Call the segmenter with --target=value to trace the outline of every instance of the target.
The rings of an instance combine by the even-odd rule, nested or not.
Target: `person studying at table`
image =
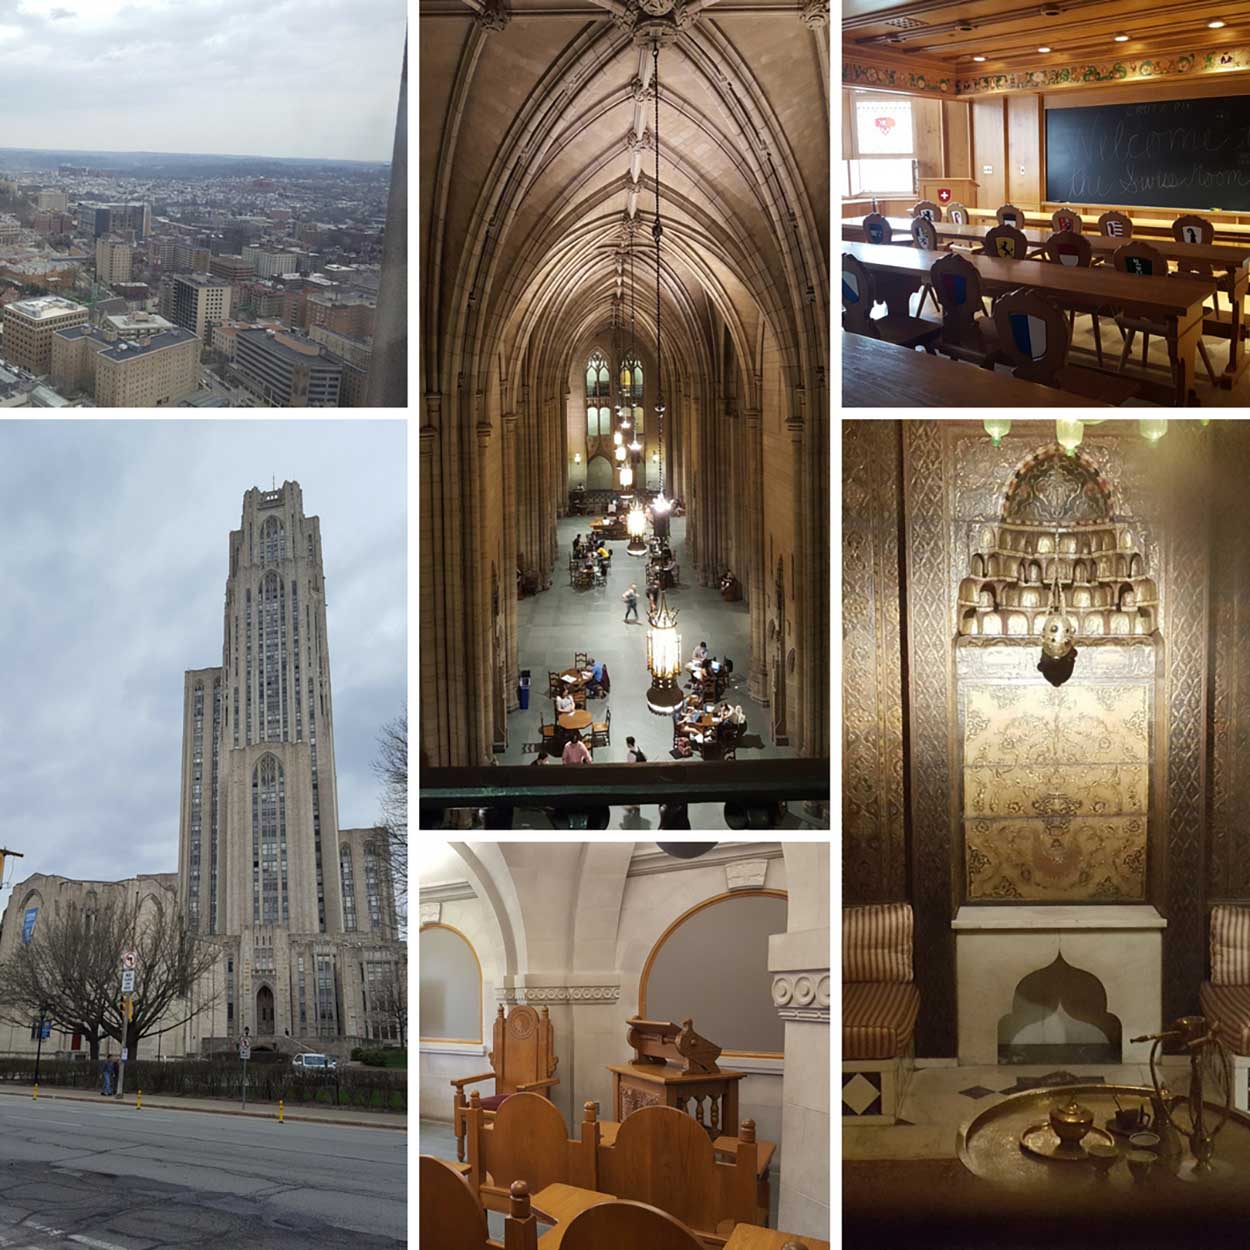
[[[571,713],[575,710],[575,702],[570,692],[567,689],[558,695],[555,702],[558,715],[563,715]]]

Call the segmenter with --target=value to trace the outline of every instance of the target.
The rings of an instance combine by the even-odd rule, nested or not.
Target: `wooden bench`
[[[511,1186],[505,1226],[505,1245],[490,1239],[485,1215],[465,1183],[449,1163],[431,1156],[421,1155],[419,1159],[419,1238],[422,1244],[442,1250],[506,1250],[533,1250],[538,1246],[536,1219],[531,1210],[529,1190],[523,1181]]]

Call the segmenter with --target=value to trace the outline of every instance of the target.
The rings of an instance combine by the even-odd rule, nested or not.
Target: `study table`
[[[1171,217],[1140,217],[1125,209],[1120,209],[1132,222],[1134,237],[1146,238],[1153,244],[1158,237],[1171,237],[1173,223],[1178,217],[1202,213],[1192,209],[1176,208]],[[1217,239],[1250,242],[1250,224],[1223,221],[1217,218],[1208,218],[1211,222]],[[986,221],[987,227],[997,224],[996,208],[967,207],[967,212],[974,221]],[[1027,223],[1031,221],[1049,228],[1052,213],[1039,210],[1021,210]],[[1079,208],[1075,208],[1085,227],[1095,229],[1101,212],[1082,212]],[[1055,212],[1064,206],[1057,206]]]
[[[615,1200],[613,1195],[579,1188],[562,1183],[552,1183],[531,1197],[531,1209],[540,1222],[554,1224],[552,1228],[537,1239],[540,1250],[558,1250],[569,1222],[584,1210]]]
[[[1143,392],[1180,407],[1191,401],[1195,376],[1197,347],[1203,329],[1204,303],[1216,287],[1214,280],[1187,276],[1149,277],[1116,272],[1105,267],[1081,268],[972,255],[966,258],[977,270],[987,293],[1022,288],[1035,291],[1061,307],[1092,312],[1113,308],[1169,325],[1168,337],[1178,363],[1171,385],[1143,382]],[[878,298],[885,302],[892,315],[907,316],[911,297],[928,276],[934,263],[949,253],[937,250],[844,242],[843,253],[855,256],[873,274]]]
[[[1246,241],[1239,243],[1189,244],[1166,238],[1152,238],[1145,240],[1170,261],[1210,266],[1219,272],[1218,287],[1227,297],[1232,313],[1206,311],[1203,332],[1229,339],[1228,361],[1218,381],[1227,389],[1250,365],[1250,353],[1243,351],[1243,343],[1250,328],[1245,315],[1245,302],[1250,286],[1250,230],[1248,226]],[[979,223],[956,223],[941,221],[932,223],[940,241],[982,242],[990,225]],[[1110,267],[1115,250],[1129,241],[1086,231],[1083,236],[1089,241],[1094,257]],[[1040,254],[1054,232],[1046,227],[1017,227],[1025,237],[1032,255]],[[912,245],[911,217],[886,217],[893,233],[891,245]],[[861,242],[865,239],[862,221],[843,220],[842,231],[844,241]]]
[[[842,349],[842,403],[848,407],[997,407],[1005,410],[1016,407],[1104,407],[1109,406],[1058,388],[1017,379],[1012,376],[912,350],[883,341],[843,332]]]
[[[786,1250],[787,1246],[796,1245],[806,1250],[830,1250],[830,1242],[809,1236],[789,1233],[740,1223],[735,1226],[724,1246],[724,1250]]]

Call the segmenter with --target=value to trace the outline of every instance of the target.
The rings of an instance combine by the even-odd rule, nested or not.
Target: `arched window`
[[[482,977],[480,963],[472,945],[464,934],[449,925],[431,923],[421,927],[419,934],[419,953],[421,1041],[442,1041],[480,1044],[482,1038]]]
[[[277,517],[271,516],[263,523],[261,535],[261,558],[263,562],[274,562],[285,558],[285,533],[283,525]]]
[[[608,363],[602,351],[596,350],[588,360],[586,372],[587,437],[607,436],[611,434],[611,416],[610,399],[611,389]]]
[[[774,890],[742,890],[709,898],[683,914],[660,937],[645,963],[639,989],[639,1017],[679,1022],[692,1017],[696,1031],[720,1045],[726,1055],[783,1057],[784,1025],[773,1004],[768,959],[769,937],[787,930],[787,901],[785,893]]]
[[[285,781],[283,768],[272,755],[266,755],[254,766],[252,780],[253,922],[264,924],[275,924],[289,919],[286,885],[287,867],[285,816]]]

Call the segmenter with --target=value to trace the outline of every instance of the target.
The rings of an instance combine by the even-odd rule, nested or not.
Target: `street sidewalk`
[[[407,1131],[407,1113],[373,1112],[357,1107],[328,1107],[300,1103],[286,1105],[283,1118],[288,1121],[331,1124]],[[233,1100],[182,1097],[174,1095],[145,1095],[142,1101],[142,1109],[186,1111],[271,1120],[277,1122],[277,1103],[250,1104],[246,1110]],[[121,1100],[114,1098],[107,1101],[98,1091],[41,1084],[37,1101],[79,1101],[101,1105],[123,1105],[134,1110],[137,1092],[131,1088]],[[0,1087],[0,1095],[10,1095],[33,1100],[33,1086],[4,1082]]]

